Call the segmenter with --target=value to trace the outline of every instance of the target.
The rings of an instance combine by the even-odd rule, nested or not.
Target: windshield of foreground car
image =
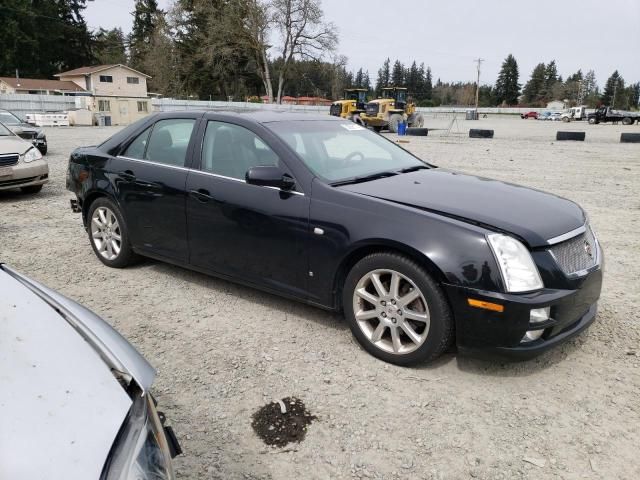
[[[21,122],[22,124],[21,120],[12,114],[8,112],[4,112],[0,111],[0,122],[6,125],[19,125]]]
[[[1,123],[0,124],[0,136],[11,136],[13,135],[11,131]]]
[[[381,174],[389,174],[398,173],[402,170],[415,168],[430,168],[430,166],[380,135],[352,122],[320,121],[280,122],[269,123],[265,125],[287,143],[299,156],[312,172],[329,183],[340,183],[350,180],[365,180],[377,178]]]

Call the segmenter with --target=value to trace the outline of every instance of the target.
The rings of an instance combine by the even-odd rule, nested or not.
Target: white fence
[[[319,113],[324,114],[329,111],[327,106],[261,104],[257,103],[241,102],[206,101],[171,99],[152,99],[153,110],[157,112],[177,111],[194,109],[203,110],[244,110],[242,109],[300,112]],[[0,94],[0,108],[12,111],[24,117],[28,113],[61,112],[76,109],[75,97],[71,96],[43,95],[15,94]],[[531,111],[541,112],[548,109],[540,108],[479,108],[479,114],[519,114]],[[454,107],[419,107],[418,111],[429,114],[446,114],[459,113],[463,114],[472,107],[458,106]]]

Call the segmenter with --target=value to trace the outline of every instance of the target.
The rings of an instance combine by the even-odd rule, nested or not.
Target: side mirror
[[[257,166],[249,169],[245,175],[245,179],[248,184],[263,186],[267,186],[279,188],[283,190],[291,190],[295,185],[295,180],[290,176],[284,173],[277,166]]]

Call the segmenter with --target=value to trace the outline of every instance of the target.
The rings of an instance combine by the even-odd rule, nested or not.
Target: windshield
[[[353,122],[318,121],[306,121],[302,122],[277,122],[265,124],[294,150],[313,173],[326,181],[331,183],[388,172],[394,172],[415,167],[430,168],[427,164],[383,137]]]
[[[0,122],[1,122],[6,125],[17,125],[23,122],[19,119],[17,117],[10,113],[5,111],[0,111]]]
[[[397,101],[403,103],[407,102],[406,101],[406,91],[403,91],[401,90],[397,92]]]
[[[0,136],[9,136],[13,135],[11,131],[1,123],[0,124]]]

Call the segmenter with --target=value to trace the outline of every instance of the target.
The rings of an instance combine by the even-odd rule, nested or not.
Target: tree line
[[[12,76],[18,69],[22,77],[49,78],[62,71],[93,64],[125,64],[150,75],[149,90],[168,97],[225,100],[258,99],[263,96],[277,103],[284,95],[340,98],[344,89],[350,87],[367,88],[372,98],[381,95],[382,88],[389,86],[405,86],[419,106],[471,105],[475,103],[476,82],[444,82],[434,77],[430,67],[416,60],[408,64],[386,58],[378,70],[374,81],[369,72],[361,68],[349,72],[347,57],[337,54],[338,34],[336,27],[324,18],[320,0],[174,0],[166,11],[159,8],[156,0],[134,0],[132,32],[126,35],[121,28],[90,30],[82,16],[88,0],[2,0],[0,15],[0,75]],[[627,84],[618,71],[612,73],[602,91],[597,84],[593,69],[584,73],[580,70],[563,79],[554,60],[536,65],[527,81],[522,84],[517,61],[513,55],[507,55],[494,85],[482,84],[479,89],[479,106],[545,106],[550,100],[567,100],[570,105],[580,102],[589,106],[610,105],[616,108],[637,108],[640,100],[640,82]]]

